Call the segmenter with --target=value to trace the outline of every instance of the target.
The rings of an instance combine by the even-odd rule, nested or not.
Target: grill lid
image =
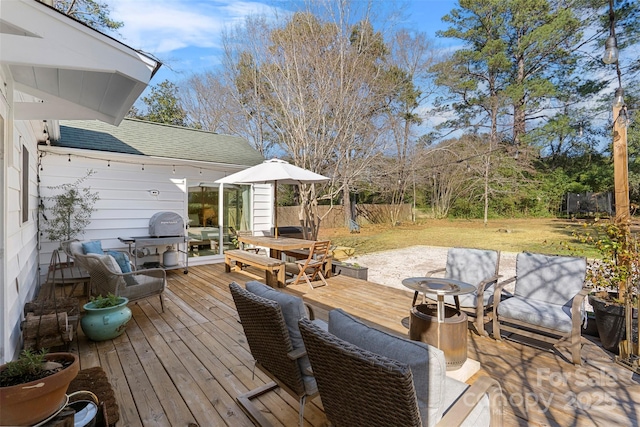
[[[149,222],[149,235],[153,237],[163,237],[180,236],[184,235],[184,230],[185,230],[183,217],[174,212],[166,211],[164,212],[158,212],[152,216]]]

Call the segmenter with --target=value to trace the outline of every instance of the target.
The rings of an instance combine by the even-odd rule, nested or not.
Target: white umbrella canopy
[[[274,214],[274,219],[275,237],[278,238],[277,221],[277,184],[289,184],[293,185],[317,183],[329,181],[329,178],[311,171],[298,167],[280,159],[274,158],[244,170],[220,179],[214,182],[220,184],[256,184],[261,183],[265,184],[270,183],[274,183],[274,201],[275,205]]]

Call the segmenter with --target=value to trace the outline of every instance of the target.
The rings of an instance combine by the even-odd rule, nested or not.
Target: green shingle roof
[[[60,140],[51,142],[52,146],[147,156],[152,156],[176,159],[203,161],[227,164],[252,166],[260,163],[265,159],[244,138],[214,133],[200,130],[125,118],[118,127],[103,122],[90,120],[60,121]]]

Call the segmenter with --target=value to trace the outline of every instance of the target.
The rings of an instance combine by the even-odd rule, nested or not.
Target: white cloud
[[[273,10],[267,5],[255,2],[237,2],[232,0],[218,1],[159,0],[109,0],[112,18],[123,22],[124,26],[119,30],[124,42],[133,47],[158,55],[164,55],[184,47],[215,48],[220,46],[220,35],[225,26],[241,21],[249,14],[268,14]]]

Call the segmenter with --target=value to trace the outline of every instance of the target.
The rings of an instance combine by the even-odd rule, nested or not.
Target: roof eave
[[[34,102],[30,100],[16,101],[14,118],[20,120],[96,119],[115,125],[119,124],[161,65],[159,61],[77,21],[40,2],[33,0],[16,0],[9,2],[3,2],[0,37],[0,63],[10,70],[15,89],[37,98]]]

